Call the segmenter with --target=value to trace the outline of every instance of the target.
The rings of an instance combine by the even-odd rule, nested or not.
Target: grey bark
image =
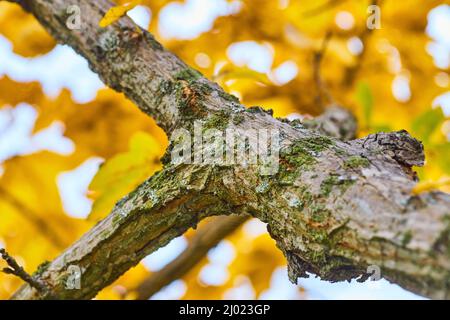
[[[192,239],[190,239],[188,246],[182,253],[162,269],[152,274],[146,279],[134,290],[137,294],[137,299],[148,299],[170,283],[185,276],[188,272],[204,258],[208,252],[227,236],[231,234],[245,222],[249,218],[246,216],[231,216],[221,216],[213,218],[209,222],[196,232]],[[323,134],[345,140],[353,139],[356,134],[357,128],[356,120],[351,112],[338,106],[333,105],[328,107],[322,115],[310,120],[305,120],[299,123],[306,127],[319,131]]]
[[[220,214],[249,214],[267,223],[269,232],[287,258],[290,279],[294,282],[312,272],[325,280],[338,281],[367,276],[367,267],[374,265],[379,267],[384,278],[421,295],[436,298],[449,298],[450,253],[449,242],[450,195],[439,192],[412,195],[411,191],[417,180],[412,166],[422,166],[424,159],[422,144],[405,132],[381,133],[346,142],[325,136],[300,124],[274,118],[259,107],[245,109],[238,101],[165,50],[144,30],[138,31],[128,17],[103,30],[97,23],[111,5],[109,1],[72,0],[83,11],[83,26],[81,30],[68,30],[65,25],[67,1],[58,0],[21,0],[22,6],[33,14],[56,39],[71,46],[87,59],[92,67],[109,86],[126,94],[142,110],[155,118],[169,135],[174,128],[181,127],[192,130],[194,120],[200,120],[206,126],[218,129],[232,128],[243,134],[250,128],[279,130],[281,140],[280,169],[275,176],[260,176],[261,164],[242,166],[207,166],[195,164],[174,165],[166,161],[164,169],[155,175],[118,203],[112,213],[53,261],[40,269],[34,276],[48,287],[50,294],[40,293],[25,284],[13,297],[17,299],[56,298],[89,299],[150,253],[163,246],[205,217]],[[82,268],[81,289],[68,290],[66,284],[71,264]],[[172,148],[178,141],[172,141]]]

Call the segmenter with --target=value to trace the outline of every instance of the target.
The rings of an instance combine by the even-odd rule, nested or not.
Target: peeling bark
[[[231,213],[252,215],[267,223],[269,232],[287,258],[290,279],[294,282],[312,272],[325,280],[338,281],[367,276],[367,266],[376,265],[381,269],[381,276],[421,295],[436,298],[449,298],[450,250],[449,245],[450,195],[438,192],[412,195],[411,191],[417,180],[411,167],[424,164],[423,145],[404,131],[378,134],[346,142],[325,136],[301,123],[272,118],[271,113],[257,107],[246,109],[233,97],[186,65],[174,55],[166,51],[146,31],[140,30],[126,17],[105,30],[98,27],[98,22],[110,6],[108,1],[73,0],[71,4],[79,5],[83,13],[83,26],[81,30],[68,30],[65,26],[67,4],[60,0],[21,0],[21,4],[34,15],[56,39],[73,47],[90,62],[91,66],[109,86],[126,94],[143,111],[154,117],[169,135],[173,129],[182,127],[193,131],[193,120],[199,120],[207,127],[222,130],[229,127],[242,135],[250,129],[269,129],[278,130],[281,140],[280,166],[277,175],[260,176],[261,164],[208,166],[196,164],[171,164],[167,159],[163,170],[154,176],[117,204],[112,213],[53,261],[33,276],[50,288],[51,293],[43,297],[27,285],[14,294],[16,299],[58,298],[63,299],[88,299],[140,261],[145,256],[161,247],[206,216]],[[81,287],[78,291],[67,289],[65,285],[70,264],[82,267]],[[172,149],[178,141],[172,141]]]

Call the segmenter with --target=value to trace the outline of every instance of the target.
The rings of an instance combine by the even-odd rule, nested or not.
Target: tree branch
[[[324,107],[324,98],[326,98],[328,103],[333,100],[321,76],[321,71],[322,61],[326,52],[329,42],[332,36],[332,32],[328,31],[325,36],[320,49],[314,53],[313,58],[313,76],[316,86],[317,94],[316,98],[316,102],[320,107]]]
[[[36,280],[31,276],[17,263],[15,259],[8,254],[4,248],[0,248],[0,255],[4,261],[8,264],[8,267],[1,270],[3,273],[14,275],[18,277],[40,292],[43,293],[47,291],[47,288],[40,282]]]
[[[164,287],[176,280],[182,277],[186,274],[205,257],[208,252],[227,236],[231,234],[249,218],[246,216],[220,216],[209,222],[196,232],[194,236],[190,241],[188,247],[174,260],[158,272],[153,273],[136,288],[137,295],[137,299],[148,299]]]
[[[353,114],[349,111],[343,108],[336,105],[331,105],[325,109],[325,112],[319,116],[313,119],[309,120],[304,120],[302,123],[305,128],[318,131],[321,134],[336,138],[343,141],[347,141],[355,138],[357,131],[357,122]]]
[[[205,257],[209,250],[216,246],[220,241],[232,233],[249,218],[245,216],[222,216],[214,218],[195,233],[194,237],[190,241],[188,247],[175,259],[158,272],[153,273],[138,286],[135,290],[138,294],[137,299],[148,299],[164,287],[176,280],[181,278],[186,274]],[[325,112],[320,116],[312,120],[307,120],[302,122],[303,125],[311,129],[316,130],[326,135],[338,138],[342,140],[351,140],[356,134],[356,120],[351,112],[339,107],[333,106],[325,109]]]
[[[369,44],[370,37],[373,33],[375,29],[365,27],[358,37],[362,44],[362,50],[356,58],[356,62],[352,65],[346,68],[342,84],[343,85],[348,88],[353,85],[357,77],[358,73],[364,61],[364,59],[367,53],[367,48]],[[382,2],[381,0],[372,0],[371,5],[381,6]]]
[[[191,109],[186,102],[188,97],[193,99],[197,93],[211,92],[219,90],[218,86],[201,77],[200,73],[190,68],[173,54],[167,51],[155,40],[151,34],[138,27],[126,16],[117,22],[105,28],[99,27],[99,21],[113,4],[107,0],[90,1],[84,0],[77,0],[69,2],[62,0],[22,0],[13,2],[17,2],[26,10],[32,13],[55,39],[70,46],[89,61],[90,66],[100,77],[105,84],[119,92],[123,92],[131,100],[144,112],[152,116],[165,131],[169,132],[193,117],[201,117],[201,110]],[[74,5],[80,8],[81,28],[72,30],[65,25],[72,13],[68,13],[68,8]],[[188,86],[191,91],[186,90]]]
[[[148,254],[164,246],[172,239],[182,234],[201,219],[214,213],[221,214],[234,211],[231,206],[217,203],[216,199],[209,194],[210,187],[208,181],[211,175],[211,171],[209,167],[187,166],[181,166],[177,168],[169,167],[159,172],[118,203],[108,217],[100,222],[71,247],[39,272],[36,277],[53,289],[48,296],[38,296],[32,288],[26,286],[17,292],[13,298],[18,299],[43,298],[74,299],[86,299],[93,298],[99,290],[111,283],[127,270],[135,265]],[[67,281],[72,275],[71,271],[73,266],[81,271],[81,284],[79,289],[68,288]]]
[[[123,92],[144,111],[155,117],[168,134],[175,127],[183,126],[191,130],[192,120],[199,120],[208,128],[231,129],[243,136],[253,131],[272,129],[279,134],[281,147],[279,169],[275,176],[260,175],[263,164],[233,165],[170,164],[166,161],[164,170],[154,176],[117,204],[113,212],[35,276],[50,289],[52,298],[91,298],[148,254],[163,246],[206,216],[231,213],[252,215],[267,223],[270,234],[287,257],[289,274],[294,283],[309,272],[331,281],[347,280],[366,275],[368,266],[377,265],[383,277],[417,293],[436,298],[449,298],[450,252],[449,242],[450,196],[439,191],[414,196],[410,193],[417,180],[411,167],[424,164],[423,146],[405,132],[382,133],[347,142],[324,136],[297,123],[277,120],[260,108],[245,109],[237,100],[187,66],[175,56],[167,52],[145,31],[135,33],[135,27],[127,17],[107,29],[98,28],[98,22],[111,4],[107,1],[73,0],[72,4],[80,5],[83,15],[83,29],[71,31],[65,27],[66,5],[62,0],[24,0],[25,5],[57,39],[72,46],[87,59],[108,85]],[[82,269],[81,289],[68,290],[65,283],[73,263]],[[13,298],[22,299],[43,298],[26,285]],[[181,141],[172,141],[171,147],[175,148]],[[203,150],[212,147],[205,143]]]

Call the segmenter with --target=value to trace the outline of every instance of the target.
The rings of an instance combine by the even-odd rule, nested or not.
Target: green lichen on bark
[[[203,126],[203,130],[214,129],[220,130],[222,131],[226,129],[229,124],[230,116],[231,115],[227,112],[222,110],[220,111],[215,113],[204,121]]]
[[[238,104],[240,103],[239,98],[220,89],[216,92],[218,92],[219,97],[226,101],[236,104]]]
[[[184,119],[190,122],[196,120],[201,119],[207,115],[207,111],[204,105],[204,100],[206,95],[210,93],[212,89],[205,85],[198,82],[191,82],[184,80],[179,80],[174,83],[173,92],[175,92],[175,98],[176,102],[179,107],[179,110],[182,114]]]
[[[289,148],[281,151],[281,157],[286,160],[289,164],[298,168],[304,169],[308,168],[313,164],[317,162],[316,158],[318,154],[326,149],[330,146],[334,144],[334,141],[330,138],[323,136],[313,136],[315,137],[304,138],[296,140]]]
[[[324,205],[320,204],[310,204],[309,210],[311,214],[311,218],[313,222],[321,223],[324,222],[330,217],[331,213],[328,209],[326,209]]]
[[[356,181],[342,177],[338,176],[340,175],[331,174],[321,182],[321,194],[324,196],[329,196],[335,186],[338,186],[341,191],[344,192],[346,191],[348,187],[352,185],[352,184]]]
[[[175,74],[174,78],[177,80],[183,80],[189,82],[187,83],[191,83],[204,76],[198,71],[194,69],[188,67],[184,69],[183,69]]]
[[[416,143],[405,133],[374,135],[365,140],[344,145],[328,141],[307,130],[294,130],[268,117],[269,113],[256,108],[245,115],[249,126],[255,129],[279,129],[295,146],[282,160],[282,174],[304,184],[304,189],[294,186],[282,187],[274,182],[278,194],[286,190],[299,198],[294,207],[285,208],[284,202],[277,202],[275,190],[269,190],[274,199],[254,194],[259,181],[254,179],[255,172],[251,165],[240,172],[239,183],[229,183],[220,198],[227,201],[215,202],[216,186],[202,189],[204,185],[213,185],[212,180],[222,177],[208,178],[208,174],[184,165],[172,170],[166,167],[167,173],[138,188],[155,190],[161,201],[155,206],[151,194],[139,193],[134,199],[126,198],[115,209],[131,213],[120,221],[120,227],[114,225],[107,239],[103,239],[104,229],[110,227],[110,217],[95,227],[64,253],[55,266],[63,263],[62,267],[46,271],[43,280],[62,298],[92,298],[96,292],[112,282],[146,255],[183,233],[198,217],[223,211],[233,212],[229,207],[253,206],[252,215],[269,220],[269,227],[278,238],[279,247],[288,254],[289,268],[298,267],[294,275],[303,275],[306,269],[328,280],[342,280],[352,278],[360,271],[355,269],[380,261],[395,262],[388,254],[395,252],[395,259],[402,257],[400,262],[385,270],[388,279],[425,294],[442,297],[449,297],[448,268],[449,231],[436,220],[448,211],[449,198],[431,192],[416,199],[420,206],[414,209],[408,197],[412,180],[411,175],[390,165],[392,158],[404,166],[419,165],[423,162],[421,146]],[[240,108],[238,99],[226,93],[189,68],[175,56],[166,51],[152,52],[163,48],[145,31],[141,31],[152,45],[147,47],[144,41],[135,46],[129,32],[135,28],[127,19],[122,19],[109,29],[117,38],[106,39],[101,58],[91,46],[101,40],[97,19],[110,8],[109,2],[73,0],[83,7],[83,16],[88,23],[82,33],[75,33],[65,27],[65,0],[35,0],[18,2],[23,5],[30,2],[29,9],[51,33],[64,40],[87,58],[94,70],[98,72],[108,85],[126,94],[145,112],[153,116],[168,134],[176,126],[189,121],[210,119],[219,105],[231,113]],[[349,160],[346,168],[333,167],[334,156],[340,155],[344,160],[357,152],[368,155],[369,161],[381,171],[379,176],[362,175],[358,170],[347,170],[347,174],[354,174],[362,190],[343,195],[338,203],[335,197],[327,197],[320,191],[320,177],[329,175],[337,170],[365,167],[364,160]],[[65,290],[61,279],[69,264],[75,261],[88,269],[81,290]],[[413,239],[422,240],[428,250],[403,248],[399,244],[396,221],[405,221],[409,219]],[[333,230],[335,218],[350,221],[347,232],[339,233],[345,240],[338,244]],[[376,234],[372,225],[365,224],[369,219],[385,237],[384,243],[367,239],[366,235]],[[323,186],[325,195],[331,195],[340,184],[332,178]],[[18,297],[29,298],[33,293],[25,288]],[[310,170],[303,180],[298,178],[302,170]],[[302,262],[292,261],[291,255],[302,256]],[[127,39],[119,44],[115,42],[122,33]],[[435,226],[431,230],[418,225]],[[334,212],[326,218],[328,208]],[[390,176],[394,179],[378,179]],[[145,203],[153,209],[145,209]],[[315,220],[310,217],[319,214]]]
[[[239,113],[234,115],[232,120],[233,124],[238,125],[243,122],[245,118],[242,114]]]
[[[295,144],[298,146],[310,151],[319,152],[323,151],[329,147],[330,146],[334,145],[334,140],[328,137],[324,136],[314,136],[312,137],[304,138],[297,140]]]
[[[402,242],[402,246],[404,246],[404,247],[409,244],[412,239],[413,235],[411,231],[412,230],[407,230],[403,235]]]
[[[345,160],[344,163],[344,168],[347,169],[354,169],[362,167],[366,167],[370,166],[370,164],[369,160],[363,157],[359,156],[351,156]]]
[[[51,261],[44,261],[44,262],[40,264],[37,268],[37,270],[31,275],[34,277],[39,276],[45,272],[46,271],[47,271],[51,263],[49,262]]]

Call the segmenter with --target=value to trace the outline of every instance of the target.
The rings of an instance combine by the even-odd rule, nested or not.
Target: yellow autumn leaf
[[[99,26],[104,28],[110,25],[118,20],[125,15],[128,11],[133,9],[135,7],[141,3],[141,0],[135,0],[128,3],[120,5],[110,8],[104,16],[99,23]]]
[[[270,81],[266,74],[256,71],[245,66],[237,66],[231,63],[229,63],[222,67],[215,77],[216,81],[238,80],[241,79],[248,79],[265,84],[269,84]]]
[[[111,210],[116,202],[153,174],[157,170],[162,169],[159,160],[163,152],[160,142],[147,133],[143,132],[138,132],[131,137],[129,151],[118,154],[107,161],[102,165],[91,183],[89,187],[91,197],[95,199],[89,218],[91,220],[98,220],[106,216]]]
[[[445,189],[443,188],[449,189],[450,187],[450,177],[444,177],[436,181],[427,181],[419,182],[412,190],[413,194],[419,194],[423,192],[439,189]]]

